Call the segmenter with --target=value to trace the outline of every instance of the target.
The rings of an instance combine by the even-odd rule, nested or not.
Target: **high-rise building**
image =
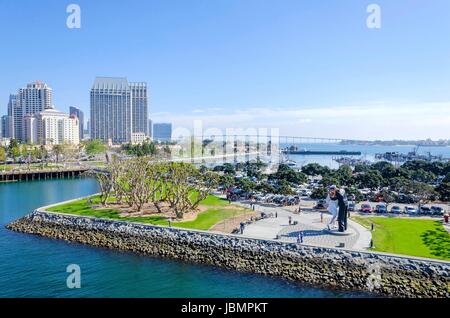
[[[7,115],[3,115],[0,119],[0,137],[3,138],[9,138],[9,134],[8,127],[9,123],[8,122],[8,117]]]
[[[150,118],[148,121],[148,136],[151,138],[153,136],[153,132],[152,121]]]
[[[77,117],[79,121],[80,132],[79,137],[81,141],[84,137],[84,112],[76,107],[71,106],[70,109],[69,114]]]
[[[31,115],[26,115],[24,118],[24,131],[25,141],[28,143],[49,145],[67,143],[76,145],[79,144],[79,121],[77,116],[60,112],[54,109],[46,109],[48,110]]]
[[[52,109],[53,107],[52,89],[46,84],[37,80],[36,82],[28,84],[25,88],[19,89],[18,96],[18,100],[20,104],[23,109],[24,114],[34,114],[43,111],[47,109]]]
[[[142,133],[147,134],[148,129],[147,126],[148,111],[147,96],[147,88],[145,83],[133,83],[129,84],[126,78],[98,77],[95,80],[90,93],[90,135],[91,139],[99,139],[106,142],[120,143],[132,141],[132,133]]]
[[[132,93],[132,132],[135,133],[148,136],[148,107],[147,88],[147,84],[144,82],[130,82],[129,85],[131,89]]]
[[[8,116],[11,116],[10,133],[11,137],[21,141],[25,140],[24,127],[24,119],[25,115],[32,115],[45,110],[53,108],[52,89],[46,84],[37,80],[36,82],[27,84],[26,88],[20,88],[17,95],[14,94],[10,95],[10,100],[8,106]]]
[[[23,111],[18,101],[18,95],[14,94],[10,94],[9,98],[8,109],[8,123],[9,137],[15,139],[21,140],[23,131],[22,132],[23,124]]]
[[[162,142],[171,141],[172,137],[172,124],[170,123],[154,123],[152,132],[154,141],[158,141]]]

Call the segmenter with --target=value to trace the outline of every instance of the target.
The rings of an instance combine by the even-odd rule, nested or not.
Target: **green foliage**
[[[55,206],[47,209],[49,212],[55,212],[94,217],[152,224],[155,225],[168,225],[168,219],[164,216],[160,214],[133,217],[129,216],[121,216],[118,210],[113,208],[103,208],[101,209],[95,208],[101,204],[101,200],[100,196],[93,196],[91,197]],[[229,203],[220,198],[210,195],[200,203],[206,210],[198,214],[197,218],[191,221],[173,222],[172,226],[177,227],[203,230],[207,230],[220,221],[237,216],[247,212],[247,210],[236,206],[232,209],[229,208]],[[116,202],[115,198],[110,198],[108,201],[110,204]]]
[[[355,176],[355,181],[361,189],[362,188],[368,188],[374,190],[378,189],[383,184],[384,180],[380,172],[375,170],[369,170],[368,172],[359,174]]]
[[[0,146],[0,160],[1,162],[5,162],[6,160],[6,152],[5,148]]]
[[[85,148],[85,151],[87,155],[91,156],[99,154],[104,153],[107,151],[107,146],[100,140],[96,139],[87,142],[84,144]]]
[[[238,187],[244,191],[246,192],[250,192],[255,191],[256,187],[256,183],[247,178],[240,178],[236,183],[237,187]]]
[[[397,218],[371,217],[372,218],[352,217],[352,219],[360,223],[370,229],[372,222],[375,227],[373,234],[374,250],[385,252],[415,256],[450,260],[450,235],[442,226],[441,221]]]
[[[446,181],[447,182],[442,182],[437,188],[436,190],[439,195],[440,199],[443,201],[450,202],[450,182]]]
[[[289,182],[283,179],[279,180],[276,193],[278,194],[287,195],[292,195],[296,192],[293,191]]]
[[[329,174],[331,171],[327,166],[323,166],[319,164],[315,163],[311,163],[302,167],[301,171],[305,174],[309,176],[323,176]]]
[[[328,191],[327,187],[322,186],[314,189],[313,189],[312,193],[310,197],[317,200],[320,199],[324,199],[327,197]]]
[[[341,186],[345,186],[353,184],[353,171],[351,167],[347,165],[343,165],[333,174],[335,175],[338,182]]]
[[[157,149],[154,143],[149,141],[145,141],[141,144],[132,144],[130,143],[122,145],[122,150],[126,152],[126,153],[130,155],[134,155],[139,157],[146,156],[153,156],[157,154]]]
[[[229,188],[235,185],[234,177],[228,174],[223,174],[225,175],[220,176],[220,184],[225,188]]]
[[[236,173],[236,172],[232,164],[228,163],[224,163],[222,167],[223,168],[222,171],[226,174],[235,175]]]
[[[270,174],[270,179],[273,180],[278,180],[279,183],[282,179],[283,180],[296,185],[304,183],[307,181],[307,177],[304,173],[297,171],[293,169],[287,165],[283,164],[280,164],[276,173],[271,175]]]

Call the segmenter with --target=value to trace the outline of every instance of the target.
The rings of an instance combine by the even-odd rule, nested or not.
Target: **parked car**
[[[422,214],[427,215],[431,215],[433,214],[431,208],[427,206],[422,206],[420,209],[419,213]]]
[[[445,211],[445,209],[439,206],[432,206],[431,209],[433,215],[444,215]]]
[[[392,213],[397,214],[401,214],[402,212],[402,208],[401,210],[400,206],[393,206],[390,211]]]
[[[367,213],[371,213],[372,212],[372,208],[370,204],[366,203],[363,203],[361,206],[361,212]]]
[[[411,206],[407,206],[404,208],[404,212],[408,214],[417,214],[418,212],[418,211],[415,207]]]
[[[388,212],[386,206],[387,205],[382,204],[378,204],[377,206],[376,204],[375,212],[378,213],[386,213]]]
[[[318,209],[325,209],[326,201],[327,200],[321,199],[319,200],[318,200],[315,207],[313,208]]]
[[[355,211],[355,204],[353,203],[349,203],[348,206],[348,211],[353,212],[351,211]]]

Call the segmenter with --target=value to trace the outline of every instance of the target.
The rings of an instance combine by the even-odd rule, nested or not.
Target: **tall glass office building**
[[[164,142],[171,141],[172,137],[172,124],[170,123],[154,123],[153,126],[152,137],[154,141]]]
[[[129,85],[131,89],[132,93],[132,129],[133,133],[143,133],[147,136],[149,136],[148,125],[148,108],[147,85],[145,82],[130,82]]]
[[[84,112],[78,108],[76,107],[71,106],[69,109],[69,113],[70,115],[74,115],[78,118],[79,122],[79,137],[81,141],[84,137]]]
[[[147,134],[148,130],[147,125],[148,114],[147,93],[147,87],[146,83],[128,83],[127,78],[97,77],[95,80],[90,93],[90,110],[91,114],[90,125],[90,135],[91,139],[99,139],[106,142],[122,143],[131,141],[133,133],[143,133]]]

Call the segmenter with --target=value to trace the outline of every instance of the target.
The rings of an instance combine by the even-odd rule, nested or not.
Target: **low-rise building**
[[[48,109],[33,115],[26,115],[24,119],[24,131],[27,144],[28,143],[50,145],[67,143],[77,145],[80,141],[80,132],[79,121],[77,117],[72,115],[72,116],[54,109]]]
[[[149,138],[145,133],[139,132],[137,133],[132,133],[131,138],[131,143],[136,144],[141,144]]]

